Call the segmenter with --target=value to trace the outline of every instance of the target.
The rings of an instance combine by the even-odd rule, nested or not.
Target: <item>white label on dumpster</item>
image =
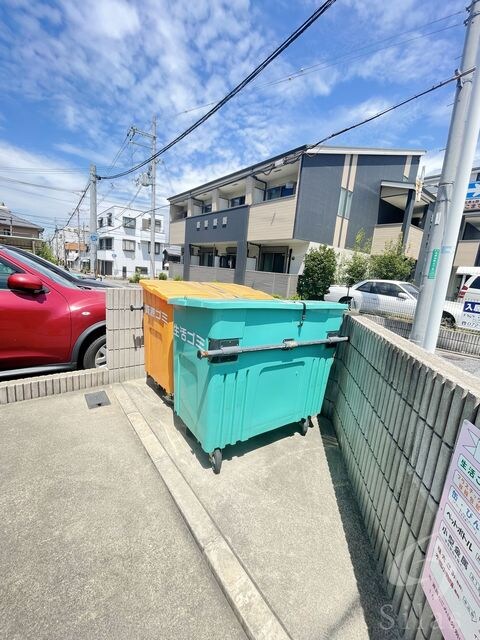
[[[145,305],[144,308],[145,314],[155,318],[156,319],[165,324],[167,324],[168,320],[167,314],[166,313],[152,307],[148,305]]]
[[[183,327],[174,323],[174,335],[178,338],[187,343],[200,349],[204,349],[206,341],[204,338],[194,332],[189,331]]]

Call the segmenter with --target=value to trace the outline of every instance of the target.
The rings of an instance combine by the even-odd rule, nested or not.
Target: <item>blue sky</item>
[[[0,201],[48,228],[66,222],[79,197],[70,191],[85,187],[90,161],[97,163],[100,174],[106,170],[132,124],[147,129],[154,113],[158,116],[159,144],[167,142],[209,109],[201,106],[220,98],[321,4],[310,0],[104,0],[62,1],[2,0],[0,44],[2,95],[0,106]],[[169,195],[286,150],[319,139],[450,76],[460,61],[464,37],[465,1],[405,0],[396,3],[383,0],[339,0],[250,86],[207,123],[167,153],[159,169],[159,205]],[[333,144],[427,149],[426,173],[440,170],[454,91],[454,84],[336,140]],[[134,175],[120,180],[102,182],[99,188],[100,210],[109,204],[128,201],[137,191]],[[120,170],[143,158],[147,150],[129,145],[116,164]],[[8,181],[4,178],[58,187],[67,191],[51,191]],[[138,194],[134,206],[148,208],[148,189]],[[82,209],[82,220],[88,220],[88,199]]]

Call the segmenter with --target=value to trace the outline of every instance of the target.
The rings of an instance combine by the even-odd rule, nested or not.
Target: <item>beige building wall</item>
[[[170,244],[179,245],[183,245],[185,238],[185,220],[179,220],[181,221],[171,222],[170,225],[170,236],[169,240]]]
[[[456,253],[454,261],[454,267],[463,266],[471,266],[475,265],[475,262],[480,243],[478,240],[466,240],[459,242]]]
[[[294,226],[296,205],[296,195],[291,197],[281,198],[251,206],[250,210],[247,240],[253,242],[257,241],[278,240],[292,239]]]

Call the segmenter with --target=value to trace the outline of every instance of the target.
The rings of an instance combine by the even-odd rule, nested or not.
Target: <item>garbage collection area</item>
[[[145,292],[144,304],[145,364],[146,372],[173,403],[175,413],[209,457],[214,473],[221,473],[223,448],[291,423],[297,423],[304,436],[312,424],[312,417],[320,411],[336,344],[347,339],[338,335],[345,306],[336,303],[275,300],[270,296],[245,286],[169,282],[145,280],[140,283]]]
[[[2,507],[8,523],[0,536],[6,579],[0,587],[2,609],[13,629],[21,625],[22,638],[198,638],[313,639],[389,639],[400,638],[330,421],[318,417],[343,315],[343,306],[246,297],[245,291],[189,296],[172,291],[148,299],[145,286],[143,304],[119,292],[112,293],[124,303],[117,332],[131,333],[136,350],[140,347],[127,318],[142,313],[147,377],[102,385],[109,404],[87,402],[86,390],[12,404],[1,409],[0,427],[6,434],[0,460],[6,470],[2,482]],[[154,369],[156,347],[163,344],[169,372]],[[216,473],[214,454],[217,447],[222,452],[221,474]]]

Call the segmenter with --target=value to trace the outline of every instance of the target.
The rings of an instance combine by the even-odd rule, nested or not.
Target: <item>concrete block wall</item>
[[[380,326],[367,316],[346,316],[342,334],[350,336],[350,341],[338,345],[326,392],[323,412],[332,420],[378,564],[406,639],[433,640],[441,637],[419,582],[425,554],[458,430],[465,418],[480,426],[480,381],[435,355],[428,354],[403,338]]]
[[[75,371],[0,382],[0,405],[27,400],[55,395],[72,391],[76,391],[98,387],[109,383],[110,379],[108,370],[105,368],[80,371]]]
[[[106,313],[107,329],[107,367],[110,372],[110,382],[119,382],[144,376],[143,312],[141,308],[143,304],[143,290],[139,288],[112,288],[107,290],[107,309]],[[135,308],[132,312],[130,306]]]

